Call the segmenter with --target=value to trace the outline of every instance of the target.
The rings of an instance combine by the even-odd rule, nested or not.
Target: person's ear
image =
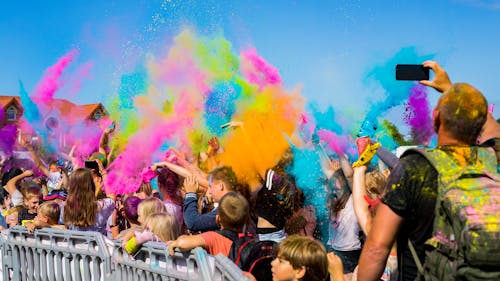
[[[294,269],[295,273],[295,278],[298,280],[302,279],[305,275],[306,271],[306,267],[304,266],[302,266],[298,269]]]
[[[221,185],[220,189],[221,191],[226,190],[225,184],[222,180],[220,184]]]
[[[48,217],[43,215],[39,215],[38,214],[37,219],[46,223],[48,223]]]

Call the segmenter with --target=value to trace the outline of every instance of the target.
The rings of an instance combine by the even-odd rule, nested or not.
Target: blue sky
[[[22,80],[28,91],[32,91],[46,68],[74,47],[81,51],[72,71],[87,62],[93,62],[91,74],[77,95],[69,97],[63,88],[56,97],[67,97],[77,103],[101,102],[114,92],[120,76],[130,68],[135,54],[164,49],[182,25],[193,26],[203,34],[221,30],[237,49],[252,45],[266,59],[278,68],[287,87],[302,86],[302,93],[308,100],[352,111],[366,110],[369,100],[378,98],[376,93],[366,85],[365,76],[375,65],[383,64],[403,47],[415,47],[421,55],[432,54],[445,67],[454,81],[466,81],[478,87],[492,103],[496,103],[495,117],[500,117],[500,99],[498,82],[500,63],[500,1],[475,0],[431,1],[382,0],[378,1],[335,0],[325,1],[271,1],[181,0],[88,1],[0,1],[0,94],[18,95],[18,80]],[[438,96],[432,93],[434,99]]]

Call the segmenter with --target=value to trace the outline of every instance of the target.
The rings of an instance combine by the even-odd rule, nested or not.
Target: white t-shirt
[[[361,249],[361,243],[359,237],[360,227],[356,216],[354,210],[353,200],[351,195],[346,203],[344,209],[340,210],[336,218],[332,218],[330,222],[330,229],[329,227],[330,236],[327,244],[332,246],[333,249],[340,251],[350,251],[357,250]]]

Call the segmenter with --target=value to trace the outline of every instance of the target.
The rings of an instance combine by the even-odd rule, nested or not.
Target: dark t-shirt
[[[411,240],[421,261],[424,260],[425,254],[423,246],[427,239],[431,237],[432,233],[437,192],[437,181],[438,173],[425,157],[415,152],[411,152],[401,158],[399,164],[392,170],[388,181],[387,192],[381,201],[392,209],[391,210],[404,219],[397,238],[398,265],[400,273],[400,280],[414,280],[417,274],[417,268],[414,261],[408,246],[408,237]]]
[[[33,220],[37,215],[36,213],[32,214],[28,213],[28,210],[25,208],[18,213],[18,224],[21,225],[23,220]]]

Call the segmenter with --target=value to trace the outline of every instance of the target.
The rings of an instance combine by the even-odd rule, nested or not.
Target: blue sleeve
[[[220,229],[216,222],[217,209],[215,209],[208,213],[204,214],[199,214],[197,210],[197,200],[196,196],[189,196],[192,194],[187,194],[184,200],[183,211],[184,221],[188,229],[192,231],[208,231]]]

